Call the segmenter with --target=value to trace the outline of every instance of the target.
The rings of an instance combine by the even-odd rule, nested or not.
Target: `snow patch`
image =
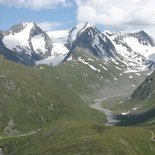
[[[136,107],[132,109],[134,110],[134,111],[138,109],[138,107]]]
[[[38,67],[43,70],[45,68],[43,67]]]
[[[59,80],[59,77],[56,77],[56,80]]]
[[[98,70],[99,74],[101,71],[99,68]]]
[[[67,57],[67,61],[71,61],[72,60],[72,56],[71,55],[68,59]]]
[[[125,115],[126,115],[130,113],[132,111],[127,111],[129,112],[123,112],[120,114]]]
[[[56,55],[57,56],[67,54],[69,51],[65,45],[61,43],[55,43],[57,42],[53,43],[53,47],[51,53],[51,55]]]
[[[90,58],[88,58],[88,60],[94,62],[94,60]]]
[[[66,55],[61,55],[63,56],[58,56],[54,57],[56,56],[51,56],[45,59],[41,60],[35,62],[35,65],[45,64],[53,66],[56,66],[60,64],[64,59]]]
[[[107,71],[108,69],[101,64],[99,64],[103,69]]]
[[[115,76],[114,79],[116,82],[118,80]]]
[[[136,73],[136,75],[141,76],[140,73]]]
[[[46,47],[46,43],[43,36],[42,35],[38,35],[34,37],[31,39],[31,40],[33,48],[33,49],[37,55],[38,54],[41,53],[41,52],[45,54],[47,51]]]
[[[115,67],[116,69],[121,70],[122,70],[122,69],[116,66]]]
[[[125,102],[127,100],[122,100],[122,102],[121,100],[119,104],[121,104]]]
[[[97,69],[93,66],[89,64],[87,65],[92,69],[96,71]]]
[[[95,70],[99,70],[97,69],[93,66],[91,65],[87,62],[86,62],[79,57],[78,60],[82,62],[84,64],[88,65],[91,69],[97,71]]]
[[[87,77],[89,76],[85,73],[83,74]]]

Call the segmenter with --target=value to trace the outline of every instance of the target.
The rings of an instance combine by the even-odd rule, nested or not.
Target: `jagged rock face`
[[[0,39],[4,38],[3,37],[3,31],[0,31]]]
[[[3,36],[3,32],[1,30],[0,33],[0,49],[3,45],[2,40]]]
[[[87,25],[89,24],[87,22],[81,29],[77,30],[75,30],[79,28],[75,28],[70,31],[70,34],[68,40],[67,45],[70,50],[70,52],[69,54],[73,53],[76,47],[89,48],[89,49],[95,56],[103,58],[104,57],[114,57],[116,54],[115,48],[109,39],[102,33],[96,28],[91,25]],[[74,37],[75,37],[73,40],[73,35],[71,35],[75,32],[73,31],[77,31]]]
[[[146,45],[148,45],[155,46],[155,44],[153,40],[147,33],[143,31],[139,31],[138,33],[129,34],[132,36],[136,38],[138,38],[138,40],[141,44]]]
[[[146,79],[135,91],[132,95],[131,97],[133,98],[137,98],[142,100],[149,99],[153,94],[154,96],[155,88],[155,70],[150,76],[146,78]]]
[[[155,45],[153,38],[148,35],[147,33],[142,30],[142,31],[137,32],[133,33],[120,33],[122,32],[118,33],[112,33],[106,32],[106,35],[110,36],[108,37],[116,36],[115,39],[116,43],[118,40],[122,40],[128,37],[128,38],[132,37],[137,39],[139,42],[140,43],[147,46],[150,45],[154,47]]]
[[[26,26],[22,24],[18,24],[13,26],[10,28],[10,29],[4,32],[4,36],[6,36],[10,34],[13,34],[14,36],[14,34],[19,32],[23,30],[25,27]]]

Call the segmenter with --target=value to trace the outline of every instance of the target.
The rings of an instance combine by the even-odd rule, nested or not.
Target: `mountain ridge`
[[[33,22],[26,22],[24,23],[18,24],[12,27],[8,31],[4,31],[1,36],[1,47],[2,45],[1,51],[8,51],[8,50],[14,54],[16,58],[14,61],[18,63],[20,62],[29,66],[32,66],[41,64],[58,65],[66,61],[74,54],[76,47],[81,47],[89,50],[94,55],[104,60],[113,61],[114,59],[118,63],[123,62],[126,67],[126,71],[140,71],[150,69],[154,69],[155,63],[149,58],[151,54],[155,54],[155,50],[154,43],[153,39],[144,31],[140,31],[136,33],[118,33],[104,32],[104,33],[99,30],[94,26],[88,22],[84,23],[80,23],[72,29],[66,31],[62,31],[63,35],[61,35],[61,31],[59,31],[59,36],[51,32],[46,33],[38,26]],[[28,27],[30,27],[28,39],[25,39],[27,36],[20,36],[25,40],[21,44],[18,38],[19,38],[17,34]],[[136,42],[136,46],[132,46],[132,42]],[[140,50],[145,46],[145,51]],[[11,33],[11,39],[6,37],[10,35]],[[32,63],[27,63],[23,61],[31,62]],[[12,45],[12,40],[15,45]],[[41,44],[37,44],[38,41]],[[19,59],[18,62],[16,59]],[[1,53],[5,56],[5,54]]]

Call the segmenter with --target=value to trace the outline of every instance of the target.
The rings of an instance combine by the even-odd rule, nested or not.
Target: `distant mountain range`
[[[80,23],[75,27],[69,30],[61,30],[57,31],[45,32],[36,24],[32,22],[26,22],[11,27],[9,30],[0,32],[0,53],[5,57],[10,60],[23,64],[30,66],[41,64],[47,64],[55,66],[69,59],[70,61],[73,55],[73,59],[77,48],[83,48],[90,51],[90,53],[104,61],[110,62],[112,61],[123,64],[123,68],[126,68],[126,71],[138,71],[150,69],[154,68],[155,64],[154,62],[155,50],[155,46],[154,41],[148,34],[143,31],[141,31],[134,33],[116,33],[107,31],[103,33],[94,26],[89,23]]]

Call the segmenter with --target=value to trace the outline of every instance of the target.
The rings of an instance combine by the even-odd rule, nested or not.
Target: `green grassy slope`
[[[44,125],[61,120],[72,120],[76,119],[83,120],[83,118],[92,121],[94,120],[89,116],[97,115],[99,118],[101,115],[88,107],[81,99],[77,94],[72,91],[68,84],[59,77],[55,69],[56,68],[47,67],[43,69],[39,67],[34,68],[30,68],[7,61],[0,57],[0,115],[1,113],[0,122],[0,128],[1,134],[17,134],[23,132],[40,128]]]
[[[133,90],[132,84],[138,84],[141,80],[138,75],[132,73],[133,79],[129,78],[130,74],[119,75],[123,72],[117,69],[116,69],[114,64],[109,64],[107,70],[103,69],[102,65],[106,67],[106,63],[90,55],[86,52],[84,54],[80,51],[75,55],[75,59],[56,67],[51,67],[44,65],[31,68],[8,61],[0,57],[0,138],[0,147],[5,155],[11,155],[46,155],[57,154],[61,155],[76,154],[95,154],[100,155],[104,154],[119,155],[121,154],[126,155],[137,155],[141,154],[148,155],[153,155],[155,151],[153,139],[151,141],[152,133],[150,132],[155,132],[154,126],[149,129],[135,127],[135,128],[130,127],[126,128],[122,127],[108,127],[104,126],[106,120],[105,115],[95,110],[89,108],[88,102],[90,105],[94,99],[117,94],[125,90],[125,92],[129,92]],[[88,65],[78,61],[79,57],[88,62],[98,70],[93,70]],[[135,81],[136,77],[139,81]],[[147,75],[144,72],[144,77]],[[92,60],[88,59],[91,57]]]
[[[155,150],[154,143],[154,139],[152,139],[152,131],[154,134],[155,130],[150,128],[149,130],[141,128],[136,127],[132,128],[122,127],[106,127],[101,125],[97,125],[78,123],[73,123],[59,124],[52,127],[47,128],[43,129],[37,133],[27,136],[7,138],[1,139],[0,144],[3,140],[3,145],[1,144],[1,148],[6,155],[15,155],[13,154],[20,155],[20,154],[27,155],[42,155],[40,154],[49,155],[53,154],[56,155],[70,155],[74,154],[87,155],[85,154],[92,155],[96,154],[99,155],[105,155],[109,154],[114,155],[154,155]]]

